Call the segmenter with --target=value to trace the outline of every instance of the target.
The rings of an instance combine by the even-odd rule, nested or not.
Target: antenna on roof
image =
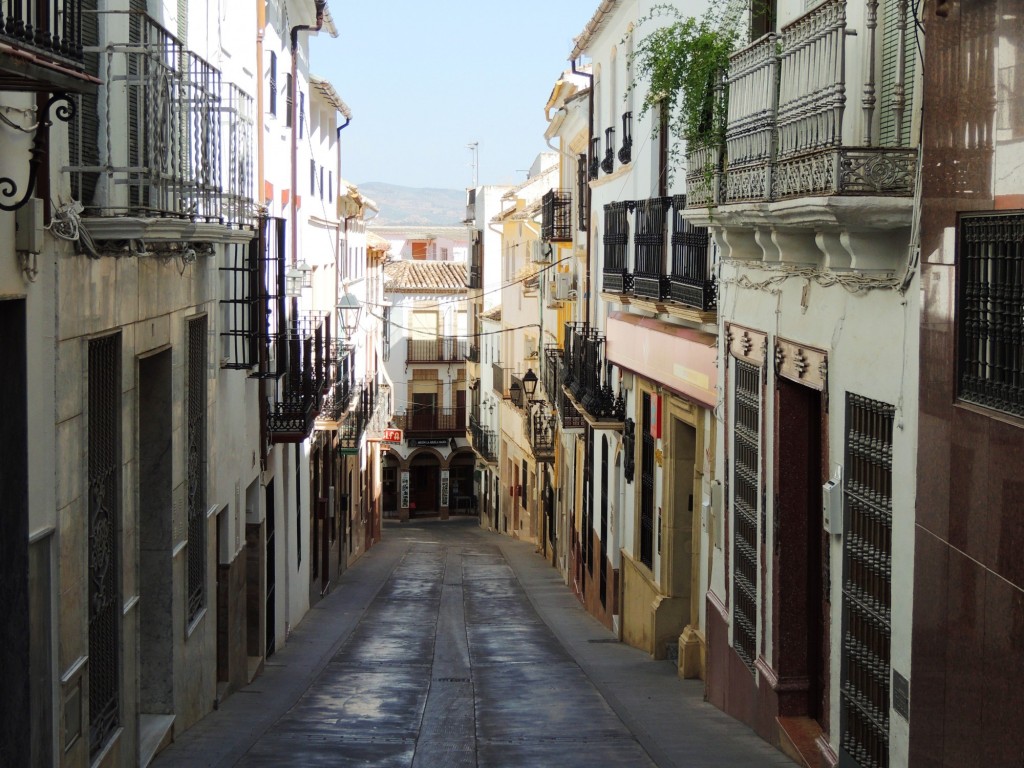
[[[477,188],[478,184],[478,142],[472,142],[466,145],[468,149],[470,149],[472,153],[472,159],[471,164],[473,171],[473,189]]]

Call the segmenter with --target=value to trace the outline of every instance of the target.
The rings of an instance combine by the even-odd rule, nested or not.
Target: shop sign
[[[450,489],[450,474],[449,470],[441,470],[440,477],[440,507],[449,507]]]
[[[410,499],[410,473],[406,471],[401,472],[400,487],[400,508],[405,509],[409,507]]]
[[[383,443],[400,444],[403,439],[403,432],[401,429],[393,428],[385,428],[383,431]]]
[[[409,443],[411,447],[450,447],[451,440],[447,438],[410,438]]]

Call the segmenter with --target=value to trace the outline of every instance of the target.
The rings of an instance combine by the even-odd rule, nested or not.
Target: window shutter
[[[909,144],[911,116],[910,104],[913,96],[916,57],[909,8],[906,12],[907,27],[904,45],[904,107],[902,125],[899,137],[896,132],[896,115],[891,106],[897,82],[901,31],[898,26],[901,4],[905,5],[909,0],[883,0],[881,19],[882,31],[882,60],[880,98],[878,104],[880,116],[879,146],[905,146]]]

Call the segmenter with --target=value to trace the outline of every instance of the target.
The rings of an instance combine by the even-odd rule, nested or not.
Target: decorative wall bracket
[[[32,198],[40,168],[47,158],[49,138],[49,130],[53,123],[50,114],[52,108],[56,118],[66,123],[73,119],[76,112],[76,103],[69,93],[59,93],[49,96],[36,127],[30,154],[28,179],[24,191],[19,198],[19,188],[17,182],[9,177],[0,177],[0,211],[15,211],[21,208]]]

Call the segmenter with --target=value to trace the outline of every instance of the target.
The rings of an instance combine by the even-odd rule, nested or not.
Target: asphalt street
[[[473,519],[384,524],[384,539],[342,576],[340,587],[311,610],[258,678],[181,736],[154,760],[157,768],[180,766],[411,766],[415,768],[555,766],[562,768],[605,766],[792,766],[793,762],[703,700],[703,682],[679,680],[674,665],[623,645],[580,606],[553,568],[528,545],[480,529]]]

